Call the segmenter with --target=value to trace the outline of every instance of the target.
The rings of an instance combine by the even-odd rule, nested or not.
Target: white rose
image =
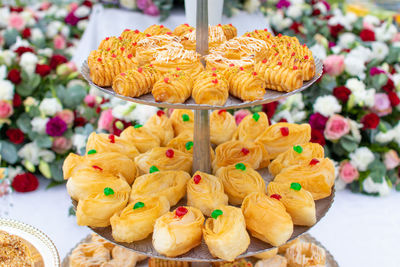
[[[8,71],[6,65],[0,65],[0,80],[5,80],[7,76]]]
[[[375,102],[375,91],[377,90],[373,89],[369,89],[365,91],[364,101],[363,99],[363,101],[365,106],[368,107],[373,107]]]
[[[40,149],[35,142],[31,142],[24,145],[18,152],[18,156],[23,159],[28,161],[35,165],[38,165],[39,163],[39,155]]]
[[[299,109],[304,109],[304,105],[303,98],[301,93],[297,93],[299,94],[295,94],[288,97],[286,99],[284,102],[285,107],[290,110],[294,108]]]
[[[346,12],[346,15],[344,17],[343,23],[346,29],[348,30],[352,30],[353,27],[352,27],[355,22],[357,21],[358,17],[357,15],[351,12]]]
[[[286,28],[287,28],[292,24],[292,20],[289,18],[284,18],[283,14],[280,12],[276,12],[275,14],[271,16],[270,21],[273,26],[278,30],[276,31],[281,31]]]
[[[43,48],[45,49],[40,49],[38,50],[38,54],[43,56],[48,57],[50,58],[53,54],[53,50],[50,48]]]
[[[356,40],[356,35],[352,33],[347,32],[345,33],[344,33],[339,36],[338,45],[343,48],[349,48]]]
[[[3,50],[3,52],[0,48],[0,63],[2,63],[8,66],[11,66],[16,56],[16,55],[13,51],[9,50]]]
[[[78,22],[77,27],[78,29],[83,31],[84,30],[86,29],[88,24],[88,20],[82,20]]]
[[[395,132],[394,130],[390,130],[386,132],[380,132],[375,136],[375,140],[379,143],[383,144],[391,142],[394,138],[396,133]]]
[[[352,136],[357,140],[355,141],[360,142],[362,137],[359,129],[362,128],[363,125],[354,121],[349,119],[348,121],[350,122],[350,129]]]
[[[37,42],[43,39],[44,38],[44,34],[43,33],[40,29],[36,28],[33,28],[31,31],[31,33],[30,40],[36,42]]]
[[[157,113],[158,109],[157,107],[156,107],[145,105],[138,104],[131,114],[132,115],[132,119],[136,121],[140,124],[145,124],[148,119],[152,116]]]
[[[84,5],[81,6],[74,11],[74,15],[79,18],[83,18],[89,15],[90,13],[90,8],[86,6],[82,6]]]
[[[326,6],[321,2],[318,2],[318,3],[314,5],[315,10],[316,9],[319,9],[322,14],[326,14],[327,10]]]
[[[376,17],[372,15],[366,15],[365,17],[364,15],[363,22],[373,26],[378,26],[380,24],[380,20]]]
[[[297,123],[304,121],[304,118],[305,120],[307,114],[306,113],[305,111],[295,110],[292,113],[292,117],[294,122]]]
[[[381,25],[382,26],[377,27],[374,29],[375,35],[377,41],[385,42],[391,40],[397,32],[397,30],[395,26],[391,23],[389,24],[386,22]]]
[[[69,88],[73,86],[79,86],[86,87],[87,85],[88,84],[84,81],[79,79],[76,79],[72,80],[68,82],[66,87]],[[98,91],[100,90],[95,89]]]
[[[381,61],[385,59],[389,52],[389,48],[388,47],[385,43],[381,42],[373,42],[372,45],[372,58],[377,59]]]
[[[381,183],[375,183],[371,177],[367,177],[363,182],[363,190],[368,193],[379,193],[380,196],[385,196],[389,194],[390,193],[390,189],[385,178],[383,176],[383,182]]]
[[[35,20],[32,15],[32,12],[28,11],[24,11],[20,13],[20,15],[24,20],[26,24],[26,26],[30,26],[30,27],[34,25],[36,21]]]
[[[400,147],[400,124],[397,125],[397,126],[392,129],[392,130],[394,133],[394,139]]]
[[[68,13],[66,9],[61,8],[59,9],[55,12],[54,16],[59,19],[61,18],[65,18],[68,14]]]
[[[14,94],[14,84],[11,82],[7,80],[0,80],[0,100],[13,100]]]
[[[115,107],[112,109],[112,113],[113,117],[114,117],[121,120],[129,121],[133,121],[136,119],[131,117],[133,116],[131,115],[132,111],[136,108],[136,104],[130,103],[125,103],[125,104],[113,106]]]
[[[36,55],[30,52],[26,52],[21,56],[19,64],[21,67],[21,68],[25,70],[25,72],[31,75],[35,72],[37,61],[38,63],[38,59]]]
[[[46,36],[50,38],[52,38],[56,35],[57,35],[62,26],[62,23],[59,21],[54,21],[50,22],[47,28],[46,32]]]
[[[279,112],[274,115],[274,120],[277,121],[281,120],[282,118],[286,119],[289,123],[294,123],[294,121],[292,117],[292,115],[289,110],[285,109],[286,110],[283,110]]]
[[[15,51],[17,48],[22,47],[28,47],[32,45],[25,39],[22,39],[21,36],[17,36],[15,43],[10,47],[10,50]]]
[[[356,91],[365,91],[366,87],[364,83],[363,82],[356,78],[351,78],[346,81],[346,87],[353,92]]]
[[[41,149],[38,154],[39,158],[40,158],[46,162],[51,162],[55,160],[55,153],[49,150]]]
[[[395,73],[397,74],[392,75],[392,79],[396,87],[400,85],[400,73]]]
[[[314,111],[319,113],[327,117],[329,117],[336,113],[340,113],[341,111],[341,106],[335,97],[331,95],[327,95],[325,96],[321,96],[317,98],[313,106]]]
[[[291,18],[295,19],[301,16],[302,14],[302,9],[301,5],[291,4],[287,10],[286,12],[287,16],[291,17]]]
[[[327,56],[325,47],[322,45],[317,43],[310,47],[311,52],[312,50],[313,55],[321,59],[322,60],[324,60]]]
[[[65,37],[69,37],[70,33],[70,28],[66,25],[64,25],[61,29],[61,31],[60,31],[63,36]]]
[[[247,12],[252,13],[256,11],[258,10],[256,9],[258,9],[260,5],[260,1],[258,0],[246,0],[245,5],[244,3],[244,8]]]
[[[75,148],[77,153],[80,153],[82,149],[84,149],[86,146],[86,141],[87,137],[85,135],[79,134],[74,134],[72,137],[72,143]]]
[[[366,147],[359,147],[353,152],[349,155],[351,163],[355,166],[356,166],[359,171],[366,171],[368,166],[374,159],[375,158],[373,153]]]
[[[344,62],[345,64],[345,69],[350,75],[359,77],[360,79],[364,79],[366,75],[365,74],[366,67],[365,66],[365,62],[360,59],[360,58],[352,56],[347,55]]]
[[[5,7],[1,8],[0,9],[0,28],[5,28],[9,25],[8,24],[10,13],[10,11],[8,6]]]
[[[353,49],[352,49],[348,55],[348,56],[358,58],[364,62],[364,63],[372,59],[372,52],[370,49],[360,45]]]
[[[58,112],[62,111],[62,106],[59,101],[55,98],[44,98],[40,104],[39,106],[39,110],[45,115],[49,116],[53,116]]]
[[[31,121],[32,130],[40,134],[44,134],[45,133],[46,125],[49,120],[49,118],[34,117]]]

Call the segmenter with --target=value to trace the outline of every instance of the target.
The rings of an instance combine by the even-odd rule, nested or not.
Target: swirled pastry
[[[218,169],[216,176],[222,181],[225,192],[229,198],[229,203],[233,205],[240,205],[243,201],[246,196],[253,192],[257,192],[265,194],[266,190],[264,181],[260,174],[249,166],[248,164],[238,163],[239,164],[232,165]]]
[[[183,47],[180,43],[180,37],[165,34],[163,35],[159,35],[148,37],[139,41],[136,47],[136,57],[140,66],[144,65],[149,64],[155,59],[157,53],[161,51],[166,50],[173,48],[179,48],[183,49]]]
[[[84,243],[80,244],[73,250],[69,259],[70,267],[93,266],[100,266],[108,262],[111,258],[110,251],[99,242],[92,242],[88,243]]]
[[[130,197],[130,202],[138,201],[138,199],[145,198],[153,197],[162,196],[167,198],[171,206],[176,205],[180,199],[184,197],[186,193],[186,184],[190,177],[188,173],[181,171],[163,171],[159,172],[155,172],[150,174],[143,175],[137,178],[132,186],[132,189]]]
[[[237,128],[236,124],[235,119],[230,113],[225,110],[216,110],[211,113],[210,118],[210,140],[214,145],[219,145],[232,139],[232,137]]]
[[[118,242],[126,242],[128,243],[141,240],[145,238],[153,232],[153,229],[156,219],[169,211],[170,205],[168,199],[162,196],[158,197],[150,197],[137,200],[129,204],[120,212],[113,215],[110,220],[112,229],[112,237]]]
[[[222,28],[223,27],[215,26],[209,26],[208,39],[208,45],[210,50],[213,48],[217,47],[227,40],[227,39]],[[194,29],[195,30],[190,30],[181,36],[181,42],[185,49],[191,50],[195,50],[196,48],[196,30]]]
[[[256,263],[254,267],[287,267],[287,261],[285,257],[278,255],[276,255],[270,258],[261,260]]]
[[[123,72],[116,76],[113,82],[113,88],[116,93],[126,96],[133,97],[138,97],[145,94],[150,93],[154,84],[161,76],[154,68],[149,66],[144,67],[132,68],[126,72]]]
[[[228,205],[228,196],[224,192],[224,188],[219,178],[217,177],[203,172],[197,171],[193,176],[193,178],[188,181],[187,186],[187,205],[195,207],[201,210],[203,214],[207,216],[211,216],[212,211],[218,207],[222,205]]]
[[[159,110],[156,114],[149,118],[145,124],[144,127],[149,130],[155,135],[159,137],[161,146],[166,146],[170,140],[174,137],[174,130],[172,126],[172,124],[165,112],[161,110]]]
[[[263,133],[269,125],[268,117],[267,117],[266,113],[262,112],[258,112],[256,113],[247,115],[239,124],[237,128],[237,129],[233,135],[232,140],[248,141],[253,142],[257,139],[257,137]]]
[[[296,145],[284,152],[280,154],[272,161],[268,167],[271,174],[275,176],[279,173],[284,169],[291,166],[301,164],[305,164],[309,163],[311,159],[316,158],[324,158],[324,148],[320,145],[316,143],[305,143],[301,145]]]
[[[264,194],[258,192],[254,192],[247,196],[244,200],[241,207],[246,221],[247,228],[253,236],[274,246],[284,245],[291,236],[293,232],[293,223],[290,215],[286,212],[285,207],[279,200],[269,197]]]
[[[138,42],[141,40],[146,38],[146,34],[141,32],[138,30],[132,30],[126,29],[121,33],[120,37],[125,40],[129,40],[131,42],[131,46],[135,48],[136,51],[137,42]]]
[[[278,253],[281,254],[285,254],[287,249],[293,245],[298,243],[303,242],[300,239],[300,237],[297,238],[292,240],[288,242],[284,245],[280,246],[278,249]]]
[[[133,159],[140,154],[135,146],[126,140],[114,135],[110,134],[111,135],[105,134],[97,134],[94,132],[89,135],[89,137],[86,146],[86,153],[92,150],[96,150],[97,153],[110,152],[115,152],[123,154],[127,156],[131,159]]]
[[[229,90],[230,94],[244,101],[252,101],[262,99],[266,93],[265,88],[265,81],[255,72],[248,72],[241,68],[232,67],[227,69],[223,72],[225,77],[228,82]]]
[[[80,156],[76,154],[70,153],[64,161],[63,168],[64,180],[69,178],[76,173],[85,168],[90,168],[93,166],[97,166],[106,172],[116,176],[118,176],[120,173],[130,185],[138,175],[139,171],[132,159],[123,154],[114,152],[107,152],[99,153],[95,150],[91,150],[89,153],[84,156]]]
[[[134,145],[138,149],[140,153],[144,153],[150,150],[155,147],[159,147],[160,145],[160,140],[158,136],[154,135],[151,131],[146,128],[145,128],[138,124],[134,126],[130,126],[124,130],[122,132],[120,136],[121,138],[126,140]]]
[[[220,53],[225,57],[229,59],[251,58],[256,62],[263,59],[265,57],[267,50],[267,45],[265,41],[258,39],[250,37],[244,36],[236,37],[225,42],[220,45],[214,49],[209,49],[214,53]]]
[[[174,29],[173,34],[175,34],[177,36],[181,37],[181,36],[186,34],[187,32],[195,30],[196,29],[188,24],[182,24],[178,26]]]
[[[255,65],[254,71],[261,75],[264,79],[266,83],[266,88],[271,89],[278,91],[290,92],[300,88],[303,84],[303,75],[301,71],[297,67],[289,68],[278,64],[282,62],[278,62],[277,64],[268,64],[267,60],[263,60]]]
[[[293,245],[286,250],[285,256],[288,262],[288,267],[319,266],[325,266],[326,260],[326,254],[324,249],[312,243],[304,242],[300,242],[294,245]]]
[[[107,264],[104,264],[100,267],[112,267],[131,266],[136,266],[138,262],[143,260],[147,258],[146,256],[136,253],[126,248],[119,246],[114,246],[111,252],[113,259],[108,262]]]
[[[258,142],[264,145],[265,150],[267,151],[271,159],[276,158],[280,154],[286,151],[295,145],[302,144],[309,142],[311,138],[311,128],[309,124],[299,124],[285,123],[277,123],[268,127],[256,140]]]
[[[168,257],[173,257],[184,254],[201,243],[203,225],[204,221],[204,217],[199,209],[192,207],[179,207],[172,212],[169,212],[157,219],[154,227],[153,238],[153,245],[157,252]]]
[[[220,75],[215,72],[209,71],[205,71],[199,74],[194,84],[193,89],[192,96],[196,103],[197,104],[201,104],[216,105],[223,106],[226,102],[229,96],[229,91],[227,82],[224,77]]]
[[[251,32],[247,32],[242,36],[250,37],[262,40],[265,42],[267,47],[270,47],[274,42],[274,36],[267,30],[269,29],[264,29],[260,30],[255,30]]]
[[[192,92],[193,82],[191,77],[186,73],[182,71],[175,71],[165,75],[155,83],[152,90],[152,94],[154,97],[155,101],[159,102],[176,103],[184,103],[190,96]]]
[[[194,114],[192,110],[178,109],[174,109],[170,117],[174,130],[176,136],[185,131],[189,131],[193,132],[194,128]]]
[[[315,203],[312,194],[306,190],[302,188],[300,184],[296,183],[283,183],[271,182],[268,184],[267,191],[269,196],[275,195],[279,195],[281,197],[280,200],[286,208],[286,210],[292,218],[294,224],[296,225],[313,226],[316,222],[316,212]]]
[[[252,71],[254,66],[254,61],[251,57],[239,58],[229,58],[225,57],[223,53],[212,52],[204,57],[206,62],[206,69],[214,71],[215,70],[223,71],[231,67],[240,67],[248,71]]]
[[[154,24],[145,29],[143,33],[146,34],[154,36],[154,35],[171,34],[172,32],[171,30],[163,25],[160,25]]]
[[[236,27],[231,24],[223,24],[225,25],[218,24],[219,27],[221,27],[227,40],[229,40],[237,36],[237,31]]]
[[[249,165],[247,166],[257,169],[259,168],[261,163],[263,160],[263,152],[261,146],[251,142],[233,141],[229,141],[220,145],[216,149],[216,157],[212,163],[214,174],[219,168],[223,167],[238,163],[244,163]]]
[[[213,212],[214,216],[206,221],[203,231],[203,236],[210,252],[213,256],[228,261],[233,261],[238,256],[247,250],[250,243],[250,237],[246,230],[245,220],[240,208],[229,206],[221,206]]]
[[[275,177],[274,182],[282,183],[283,182],[298,183],[306,190],[310,192],[313,196],[314,200],[321,199],[327,197],[331,194],[331,189],[334,184],[335,176],[335,171],[333,162],[327,158],[318,158],[316,159],[311,159],[309,163],[288,167],[284,169]]]
[[[162,147],[156,147],[140,155],[135,158],[135,162],[139,169],[141,174],[149,173],[152,167],[157,169],[161,171],[172,170],[181,170],[190,173],[192,169],[192,155],[172,148]]]

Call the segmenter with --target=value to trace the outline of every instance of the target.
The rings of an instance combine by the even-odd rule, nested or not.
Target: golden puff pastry
[[[183,47],[180,43],[180,38],[176,36],[166,35],[155,35],[157,36],[148,37],[139,41],[136,48],[136,58],[140,66],[146,65],[151,63],[156,57],[158,52],[162,51],[174,49],[183,49]]]
[[[250,237],[246,230],[246,226],[244,217],[240,208],[238,208],[231,206],[221,206],[212,212],[212,218],[207,219],[203,231],[203,236],[210,252],[213,256],[228,261],[233,261],[238,256],[246,251],[250,243]]]
[[[211,216],[212,211],[218,207],[222,205],[228,205],[228,196],[224,192],[224,188],[219,178],[217,177],[203,172],[197,171],[193,176],[193,178],[188,181],[187,186],[187,205],[195,207],[201,210],[203,214],[207,216]]]
[[[173,257],[184,254],[201,243],[203,225],[205,218],[199,209],[192,207],[187,207],[180,206],[172,212],[169,212],[157,219],[154,228],[152,244],[155,249],[159,253],[168,257]]]
[[[192,92],[193,84],[192,78],[186,72],[180,71],[175,71],[165,75],[155,83],[152,90],[152,94],[156,102],[179,103],[184,103],[190,96]]]
[[[180,261],[171,260],[167,260],[156,258],[150,258],[148,262],[148,267],[190,267],[192,266],[190,262]]]
[[[212,71],[205,71],[199,74],[194,84],[193,89],[192,96],[196,103],[197,104],[217,105],[221,106],[225,105],[226,102],[229,96],[228,84],[224,77]]]
[[[110,225],[110,219],[113,214],[118,212],[122,210],[126,205],[128,201],[130,192],[130,186],[126,183],[126,188],[121,189],[113,188],[109,185],[103,188],[100,192],[94,193],[83,199],[80,199],[77,206],[76,216],[77,218],[77,224],[81,226],[100,227],[105,227]]]
[[[116,93],[126,96],[133,97],[138,97],[151,92],[152,88],[154,84],[161,76],[153,67],[149,66],[142,66],[144,67],[132,68],[124,72],[119,73],[115,78],[113,82],[113,88]]]
[[[285,254],[287,249],[293,245],[298,243],[302,242],[299,237],[297,238],[292,240],[288,242],[284,245],[280,246],[278,249],[278,253],[281,254]]]
[[[126,140],[132,144],[138,149],[140,153],[144,153],[150,150],[155,147],[159,147],[160,145],[160,140],[158,136],[153,134],[151,131],[139,124],[134,126],[130,126],[124,130],[122,132],[120,136],[121,138]]]
[[[234,116],[225,110],[216,110],[211,113],[210,118],[210,140],[214,145],[219,145],[228,141],[231,140],[233,135],[237,128],[236,122]]]
[[[131,46],[128,40],[124,40],[123,38],[120,38],[112,36],[113,37],[107,37],[101,41],[100,45],[98,46],[98,50],[112,51],[110,50],[112,50],[119,53],[123,52],[127,52],[133,54],[131,55],[135,55],[135,52],[134,47]]]
[[[292,166],[284,169],[275,177],[274,181],[280,183],[285,182],[294,183],[298,183],[306,190],[310,192],[315,200],[321,199],[327,197],[331,195],[332,186],[334,185],[335,175],[335,170],[333,162],[327,158],[317,158],[315,159],[311,159],[309,163],[304,163],[306,164]]]
[[[213,52],[204,57],[206,62],[206,69],[209,70],[213,71],[217,70],[219,71],[223,71],[231,67],[236,67],[240,68],[240,67],[247,71],[252,71],[254,66],[254,61],[255,60],[250,57],[238,58],[229,58],[225,57],[223,53]]]
[[[170,34],[173,32],[171,30],[163,25],[159,25],[155,24],[150,26],[143,31],[144,34],[153,35],[151,36],[155,35]]]
[[[180,199],[184,197],[186,193],[186,185],[187,181],[191,178],[189,174],[185,172],[181,171],[163,171],[144,175],[137,178],[132,186],[132,189],[130,197],[130,202],[134,202],[138,199],[151,197],[162,196],[167,198],[171,206],[176,205]]]
[[[218,24],[217,26],[221,27],[227,40],[229,40],[237,36],[237,31],[236,27],[231,24],[223,24],[225,25]]]
[[[86,153],[92,150],[96,150],[97,153],[110,152],[115,152],[123,154],[127,156],[131,159],[133,159],[140,154],[135,146],[126,140],[114,135],[110,134],[97,134],[94,132],[89,135],[89,137],[86,146]]]
[[[186,34],[187,32],[195,30],[196,29],[188,24],[182,24],[178,26],[174,29],[173,33],[177,36],[181,36]]]
[[[84,243],[80,244],[73,250],[69,259],[69,267],[95,266],[102,266],[102,264],[106,264],[111,258],[109,249],[108,249],[99,242],[91,242],[89,243]]]
[[[111,260],[106,264],[101,265],[100,267],[113,267],[136,266],[138,262],[143,260],[147,258],[146,256],[136,253],[130,250],[120,246],[114,246],[111,251],[112,257],[114,259]]]
[[[324,158],[324,148],[317,143],[305,143],[301,145],[296,145],[284,152],[280,154],[272,161],[268,167],[271,174],[275,176],[281,172],[285,168],[295,165],[309,163],[312,158]]]
[[[155,135],[159,137],[161,146],[166,146],[171,139],[173,139],[174,135],[174,130],[172,126],[172,123],[167,116],[164,111],[160,110],[158,110],[156,114],[149,118],[145,124],[144,127],[149,130]]]
[[[326,254],[324,249],[312,243],[304,242],[300,242],[294,245],[293,245],[286,250],[285,256],[288,262],[288,267],[300,267],[325,266],[326,262]]]
[[[185,131],[189,131],[193,132],[194,128],[194,113],[192,110],[180,109],[174,109],[170,117],[174,130],[176,136]]]
[[[265,183],[263,179],[259,173],[253,169],[247,164],[237,163],[237,164],[219,168],[215,176],[219,177],[223,184],[225,191],[229,198],[229,203],[233,205],[238,205],[242,204],[244,198],[248,195],[253,192],[257,192],[265,194],[266,190],[265,187]]]
[[[193,132],[189,131],[185,131],[180,134],[171,140],[166,146],[170,148],[173,148],[180,151],[187,153],[193,154],[193,145],[194,147],[193,138]],[[210,144],[210,150],[211,159],[212,161],[215,157],[215,153]]]
[[[268,64],[268,60],[263,60],[255,65],[254,71],[258,73],[263,77],[266,83],[266,88],[278,91],[289,92],[293,91],[300,88],[303,84],[303,75],[297,66],[291,68],[282,66],[282,62],[278,62],[275,64]]]
[[[126,29],[121,33],[120,37],[125,40],[129,40],[131,42],[131,46],[136,48],[138,42],[141,40],[146,38],[146,34],[136,29],[137,30],[132,30]]]
[[[284,245],[291,236],[293,232],[293,222],[290,216],[286,211],[285,206],[277,199],[269,197],[262,193],[254,192],[247,196],[244,200],[241,207],[246,221],[247,228],[253,236],[274,246]]]
[[[164,147],[156,147],[140,155],[135,158],[135,162],[139,169],[141,174],[148,173],[152,171],[151,169],[163,171],[170,170],[181,170],[190,173],[192,169],[192,163],[193,159],[191,154],[180,151],[172,148]]]
[[[306,190],[302,188],[300,184],[296,183],[283,183],[271,182],[268,184],[267,191],[269,196],[274,195],[279,198],[286,208],[286,211],[291,215],[294,225],[311,226],[316,223],[316,212],[315,203],[312,194]]]
[[[253,142],[257,139],[257,137],[263,133],[269,125],[269,121],[267,116],[266,113],[262,112],[258,112],[256,113],[247,115],[239,124],[232,138],[232,140],[248,141]]]
[[[256,263],[254,267],[287,267],[287,261],[285,257],[278,255],[276,255],[272,257],[267,259],[261,260]]]
[[[267,30],[269,29],[263,29],[259,30],[255,30],[251,32],[247,32],[242,36],[250,37],[262,40],[265,42],[267,47],[271,47],[274,42],[274,36]]]
[[[229,141],[220,145],[215,149],[216,156],[212,163],[214,174],[219,168],[239,163],[243,163],[248,164],[248,166],[254,169],[258,169],[263,160],[263,152],[261,146],[257,144],[252,142],[233,141]]]
[[[103,169],[105,172],[110,173],[116,176],[121,174],[124,178],[130,185],[138,175],[139,171],[132,159],[123,154],[115,152],[107,152],[99,153],[95,150],[90,150],[85,156],[81,156],[73,153],[70,153],[64,161],[63,165],[63,169],[64,179],[68,179],[77,172],[84,168],[89,168],[93,166],[97,166]]]
[[[268,127],[256,140],[259,143],[264,145],[265,150],[267,151],[271,159],[275,159],[278,155],[286,151],[295,145],[302,144],[309,142],[311,138],[311,128],[309,124],[297,124],[287,123],[281,122],[283,123],[277,123]]]
[[[263,99],[266,92],[265,87],[266,85],[264,79],[256,72],[251,72],[247,71],[242,68],[231,67],[231,68],[226,69],[223,73],[225,77],[228,82],[229,90],[230,94],[244,101],[251,101]]]
[[[263,259],[266,260],[272,258],[277,255],[278,251],[278,248],[274,248],[269,250],[268,251],[257,254],[256,254],[253,256],[259,259]]]
[[[208,46],[210,50],[217,47],[225,42],[227,39],[222,28],[223,27],[215,26],[209,26],[208,39]],[[196,30],[194,29],[195,30],[190,30],[185,33],[185,34],[181,35],[181,42],[185,49],[191,50],[195,50],[196,48]]]
[[[110,220],[112,231],[112,235],[115,241],[120,242],[126,242],[128,243],[144,239],[153,232],[153,229],[156,219],[169,211],[170,205],[168,199],[163,196],[155,196],[134,200],[136,201],[130,203],[120,212],[113,215]]]

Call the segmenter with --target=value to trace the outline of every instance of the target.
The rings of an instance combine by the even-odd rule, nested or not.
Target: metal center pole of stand
[[[194,113],[195,114],[194,121],[194,140],[193,167],[193,172],[200,171],[208,173],[211,173],[210,139],[210,133],[209,110],[195,110]],[[196,50],[199,54],[203,56],[208,53],[208,0],[197,0],[196,16]],[[205,63],[203,59],[202,59],[203,66]]]

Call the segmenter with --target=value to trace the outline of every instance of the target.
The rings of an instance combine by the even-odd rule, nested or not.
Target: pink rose
[[[13,114],[13,109],[12,105],[8,102],[3,100],[0,100],[0,119],[5,119],[9,117]]]
[[[342,161],[339,167],[339,178],[341,179],[346,183],[350,183],[355,180],[358,179],[359,175],[359,173],[357,169],[348,161]]]
[[[373,31],[374,30],[374,26],[371,24],[365,21],[363,23],[363,28],[366,29]]]
[[[332,76],[337,76],[341,74],[344,71],[345,67],[344,60],[344,56],[342,55],[330,55],[325,59],[323,63],[324,65],[324,72]]]
[[[63,136],[58,136],[60,137],[54,137],[53,143],[52,146],[52,150],[59,154],[63,154],[70,150],[72,146],[72,141]]]
[[[390,150],[384,154],[384,163],[386,167],[387,170],[390,170],[396,168],[400,163],[400,159],[396,151],[394,150]]]
[[[66,66],[73,72],[77,71],[77,68],[75,63],[71,61],[70,61],[66,63]]]
[[[73,12],[80,6],[76,3],[74,2],[70,4],[69,7],[70,11]]]
[[[61,35],[57,35],[56,37],[55,35],[53,42],[54,48],[59,50],[64,49],[65,49],[66,45],[66,41],[64,37]]]
[[[334,141],[339,139],[350,132],[350,125],[347,119],[340,115],[333,115],[328,119],[324,133],[326,139]]]
[[[56,112],[56,116],[63,120],[68,126],[72,125],[73,122],[75,117],[73,111],[66,109],[61,111],[57,113]]]
[[[22,16],[21,16],[17,13],[16,12],[12,12],[9,18],[9,26],[18,30],[19,31],[23,30],[25,27],[25,22]]]
[[[111,132],[113,128],[113,124],[114,118],[112,114],[112,109],[108,109],[106,110],[101,112],[101,114],[98,123],[98,129],[101,130],[105,130],[109,132]]]
[[[84,101],[89,107],[93,108],[95,106],[96,102],[96,97],[93,95],[89,95],[91,94],[87,95],[86,95],[84,99]]]
[[[8,180],[0,180],[0,198],[4,196],[9,194],[11,192],[10,190],[10,186],[8,182],[6,181]]]
[[[0,36],[0,47],[3,47],[4,43],[4,38],[1,34]]]
[[[240,109],[242,110],[239,110],[234,113],[234,117],[237,125],[248,115],[252,114],[249,110],[245,109]]]
[[[387,94],[385,93],[378,93],[376,94],[375,95],[374,106],[372,107],[372,111],[376,113],[379,116],[384,116],[392,113],[392,108],[390,100]]]
[[[49,9],[51,7],[51,3],[49,2],[44,2],[40,4],[40,10],[44,11],[45,10]]]
[[[393,37],[391,41],[394,42],[400,42],[400,32],[396,33],[394,37]]]

